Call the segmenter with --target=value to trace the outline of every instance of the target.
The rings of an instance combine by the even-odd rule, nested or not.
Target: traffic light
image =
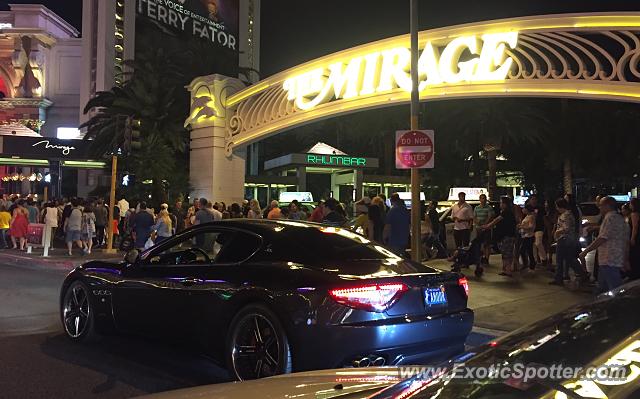
[[[132,119],[131,126],[131,135],[130,150],[133,151],[138,150],[142,147],[141,138],[141,131],[140,129],[141,125],[141,121],[138,119]]]
[[[136,119],[132,117],[127,117],[125,127],[123,149],[126,154],[130,154],[134,151],[141,149],[141,141],[140,120]]]

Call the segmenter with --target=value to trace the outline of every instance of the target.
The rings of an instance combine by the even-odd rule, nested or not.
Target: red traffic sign
[[[401,131],[396,131],[396,168],[400,169],[421,168],[434,168],[434,130],[403,130]]]

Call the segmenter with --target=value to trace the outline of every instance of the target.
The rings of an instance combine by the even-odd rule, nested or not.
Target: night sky
[[[263,0],[261,4],[262,9],[261,50],[261,70],[264,77],[312,59],[357,45],[409,32],[409,0],[335,0],[313,1],[291,0]],[[452,0],[448,1],[420,0],[420,30],[472,22],[522,16],[561,13],[572,13],[614,11],[640,11],[640,0]]]
[[[262,76],[265,77],[300,63],[337,51],[361,44],[409,32],[409,0],[325,0],[321,1],[303,0],[262,0],[261,59]],[[420,27],[425,29],[486,20],[522,16],[574,12],[640,11],[640,0],[465,0],[445,1],[421,0],[420,5]],[[81,30],[82,0],[0,0],[0,9],[8,9],[7,3],[42,3]]]

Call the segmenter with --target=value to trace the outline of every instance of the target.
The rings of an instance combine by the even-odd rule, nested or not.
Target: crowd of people
[[[152,209],[143,201],[129,201],[121,196],[113,210],[113,246],[125,251],[132,248],[145,249],[193,225],[232,218],[266,219],[285,219],[297,221],[309,221],[334,226],[346,226],[350,219],[346,206],[333,198],[321,201],[313,209],[295,200],[285,206],[281,206],[278,201],[272,201],[264,209],[256,199],[247,200],[227,206],[224,202],[211,202],[204,198],[195,198],[192,203],[185,206],[179,200],[172,207],[162,203],[158,209]],[[86,199],[75,198],[38,202],[32,197],[22,198],[4,196],[0,202],[0,245],[4,248],[26,250],[27,229],[28,223],[45,223],[46,240],[50,250],[55,249],[55,241],[63,241],[69,256],[77,248],[84,254],[90,254],[94,249],[106,246],[109,213],[108,206],[102,198]],[[386,244],[403,252],[408,244],[410,217],[404,203],[396,194],[390,198],[391,207],[387,206],[387,198],[382,194],[373,198],[365,197],[357,203],[353,229],[361,231],[373,241]]]
[[[455,248],[464,248],[474,244],[479,246],[479,266],[488,264],[491,253],[496,248],[502,259],[501,275],[510,277],[517,271],[542,267],[554,271],[554,279],[549,284],[564,285],[571,269],[580,282],[597,281],[600,290],[605,291],[621,285],[623,277],[640,278],[640,200],[634,199],[619,210],[616,201],[610,197],[597,198],[597,204],[601,212],[600,223],[583,226],[580,210],[570,194],[553,202],[541,202],[537,195],[530,196],[523,207],[515,205],[509,197],[501,197],[498,209],[494,209],[484,194],[480,196],[478,205],[474,207],[467,203],[465,193],[460,193],[458,202],[451,209]],[[224,202],[213,202],[198,197],[185,207],[180,200],[172,206],[161,204],[158,210],[148,207],[144,201],[129,201],[121,196],[113,211],[114,246],[124,250],[134,248],[145,249],[193,225],[226,219],[283,219],[314,222],[332,226],[348,227],[360,232],[372,241],[384,244],[399,253],[406,251],[410,237],[410,213],[397,193],[388,198],[381,194],[372,198],[364,197],[354,204],[354,218],[350,222],[346,207],[333,198],[322,201],[313,209],[295,200],[283,207],[275,200],[263,209],[256,198],[227,206]],[[32,198],[4,197],[0,201],[0,247],[25,251],[28,225],[32,223],[45,223],[45,240],[53,250],[55,240],[64,242],[68,254],[72,256],[75,246],[85,255],[106,244],[109,210],[102,198],[84,200],[77,198],[39,202]],[[421,228],[422,239],[426,247],[436,249],[438,258],[450,256],[441,239],[443,227],[436,200],[427,206]],[[589,252],[597,252],[594,270],[587,271],[585,258]],[[594,240],[583,250],[579,238],[589,235]],[[556,257],[555,268],[552,261],[554,252]]]
[[[489,203],[485,195],[480,195],[480,203],[474,208],[466,202],[465,193],[460,193],[458,202],[451,209],[456,248],[478,247],[479,258],[476,263],[478,268],[487,264],[494,247],[501,254],[502,264],[500,275],[510,277],[516,272],[527,269],[534,270],[538,267],[553,271],[554,277],[550,284],[563,286],[569,279],[571,270],[579,283],[596,283],[599,292],[608,291],[622,284],[624,278],[635,279],[640,276],[640,200],[634,199],[619,210],[616,200],[611,197],[598,197],[597,202],[601,216],[598,224],[584,224],[580,210],[570,193],[552,202],[546,201],[542,205],[537,195],[530,196],[523,207],[514,204],[509,197],[501,197],[497,213]],[[436,242],[439,254],[447,254],[439,240],[441,227],[436,203],[432,201],[425,216],[425,221],[429,226],[426,236],[430,243]],[[592,252],[596,252],[593,270],[587,270],[586,256]],[[579,240],[593,237],[593,242],[584,249]],[[474,229],[476,238],[470,240]],[[555,266],[552,261],[554,253],[556,257]]]

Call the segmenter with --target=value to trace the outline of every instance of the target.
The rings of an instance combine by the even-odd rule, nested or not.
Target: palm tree
[[[487,159],[488,181],[488,190],[491,199],[497,198],[497,156],[504,147],[539,143],[542,139],[542,132],[548,128],[548,122],[538,109],[519,100],[490,98],[492,99],[468,100],[456,103],[456,108],[444,115],[448,130],[458,138],[456,142],[461,154],[466,157],[471,155],[475,158],[480,151],[484,151]]]
[[[156,202],[166,200],[163,180],[177,180],[186,189],[185,179],[171,179],[171,176],[187,168],[185,153],[188,143],[188,134],[183,125],[183,120],[188,108],[188,96],[183,87],[184,79],[175,58],[165,53],[162,48],[147,47],[148,51],[138,54],[135,61],[124,61],[133,71],[121,87],[114,87],[110,90],[97,93],[85,106],[84,113],[95,112],[91,118],[80,127],[88,129],[84,139],[91,140],[91,150],[96,156],[117,151],[123,143],[124,123],[128,116],[140,121],[142,148],[125,159],[130,172],[134,172],[138,181],[149,180],[153,182],[152,191]],[[177,165],[178,161],[186,164]]]

